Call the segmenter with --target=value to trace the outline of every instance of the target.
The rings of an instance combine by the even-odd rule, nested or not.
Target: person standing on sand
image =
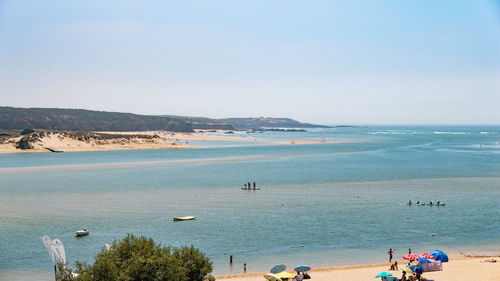
[[[243,268],[245,274],[247,271],[247,267],[245,262]]]
[[[253,189],[256,190],[256,182],[253,182]]]
[[[409,248],[409,254],[411,254],[411,248]]]
[[[230,260],[229,262],[232,266],[233,260],[233,255],[230,255]]]
[[[387,252],[389,256],[389,262],[392,262],[393,254],[394,253],[392,249],[392,248]]]

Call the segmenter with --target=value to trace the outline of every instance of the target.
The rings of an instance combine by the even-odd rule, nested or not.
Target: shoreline
[[[475,280],[479,275],[481,280],[498,280],[500,273],[500,252],[494,251],[487,253],[483,251],[468,253],[454,253],[449,255],[450,261],[443,264],[443,271],[424,272],[423,277],[432,280],[446,281]],[[395,259],[399,266],[399,270],[389,271],[390,263],[388,262],[331,266],[315,268],[308,272],[311,276],[313,280],[319,281],[342,280],[358,281],[369,280],[379,280],[374,278],[379,272],[386,271],[391,273],[396,277],[401,278],[401,271],[408,263],[408,261]],[[260,281],[267,272],[251,272],[244,273],[221,275],[215,275],[216,280],[233,281]],[[493,259],[498,262],[486,262],[486,260]],[[294,273],[292,269],[286,269],[287,272]]]
[[[261,142],[277,145],[298,145],[351,143],[356,142],[361,142],[361,140],[349,139],[320,139],[316,140],[304,139],[293,140],[261,138],[221,135],[227,133],[226,131],[197,130],[193,133],[166,132],[154,131],[130,132],[114,132],[110,131],[96,132],[74,132],[52,131],[39,131],[34,133],[34,137],[17,135],[0,142],[0,154],[46,153],[50,153],[49,148],[61,152],[107,151],[130,150],[153,150],[176,149],[186,149],[212,147],[208,145],[190,144],[191,141],[232,142],[244,142],[248,143]],[[30,142],[31,148],[27,149],[22,149],[16,148],[16,145],[21,139],[26,137],[31,138]]]

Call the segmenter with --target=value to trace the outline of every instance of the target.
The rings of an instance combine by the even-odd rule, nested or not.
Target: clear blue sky
[[[234,1],[150,1],[112,0],[76,1],[0,0],[0,105],[23,107],[48,107],[79,108],[147,114],[170,114],[215,117],[237,117],[260,116],[291,117],[302,121],[338,124],[500,124],[500,0],[436,1],[382,1]]]

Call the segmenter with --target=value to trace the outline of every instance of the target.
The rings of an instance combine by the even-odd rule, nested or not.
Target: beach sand
[[[94,132],[97,134],[110,136],[109,138],[101,139],[90,138],[89,140],[81,140],[70,132],[45,132],[44,136],[35,141],[30,143],[33,147],[32,149],[17,149],[15,145],[21,138],[21,136],[11,138],[0,144],[0,154],[11,153],[20,153],[49,152],[48,148],[65,152],[84,151],[127,150],[154,149],[181,149],[201,147],[207,147],[199,144],[195,145],[190,144],[190,141],[233,142],[250,142],[267,143],[275,145],[319,144],[330,143],[342,143],[357,142],[360,140],[333,139],[323,140],[296,140],[292,141],[283,139],[252,138],[240,136],[231,136],[223,135],[226,131],[211,131],[197,130],[196,133],[160,132],[156,131],[136,132]],[[72,132],[77,135],[88,134],[84,132]]]
[[[449,257],[451,262],[443,263],[443,271],[425,272],[422,276],[429,280],[444,281],[464,281],[479,280],[496,281],[500,280],[500,259],[498,256],[494,257],[467,257],[463,255],[454,255]],[[388,271],[390,263],[371,264],[320,268],[311,270],[309,273],[312,281],[356,281],[381,280],[378,278],[373,278],[379,273],[385,271],[391,272],[396,277],[401,278],[401,267],[407,265],[407,261],[398,260],[400,271]],[[246,274],[228,275],[216,276],[216,280],[231,281],[261,281],[265,280],[262,276],[266,273],[248,273]],[[484,261],[492,258],[499,261],[495,263],[487,262]]]
[[[64,152],[79,151],[127,150],[150,149],[175,149],[196,148],[188,142],[193,140],[214,141],[235,141],[246,140],[241,138],[214,136],[202,136],[186,133],[160,133],[151,131],[149,132],[98,132],[101,134],[115,135],[116,137],[109,139],[100,140],[92,139],[88,141],[79,140],[68,136],[60,132],[56,132],[48,133],[37,142],[31,143],[34,149],[27,149],[23,150],[15,148],[15,142],[19,141],[21,137],[12,138],[8,142],[0,144],[0,153],[21,153],[44,152],[49,152],[46,148],[56,149]],[[154,137],[156,134],[157,138],[144,138],[140,136]]]

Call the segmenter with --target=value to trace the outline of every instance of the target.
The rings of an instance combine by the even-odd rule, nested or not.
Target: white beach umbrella
[[[269,281],[281,281],[281,278],[275,275],[276,274],[269,273],[265,275],[264,274],[264,278]]]

